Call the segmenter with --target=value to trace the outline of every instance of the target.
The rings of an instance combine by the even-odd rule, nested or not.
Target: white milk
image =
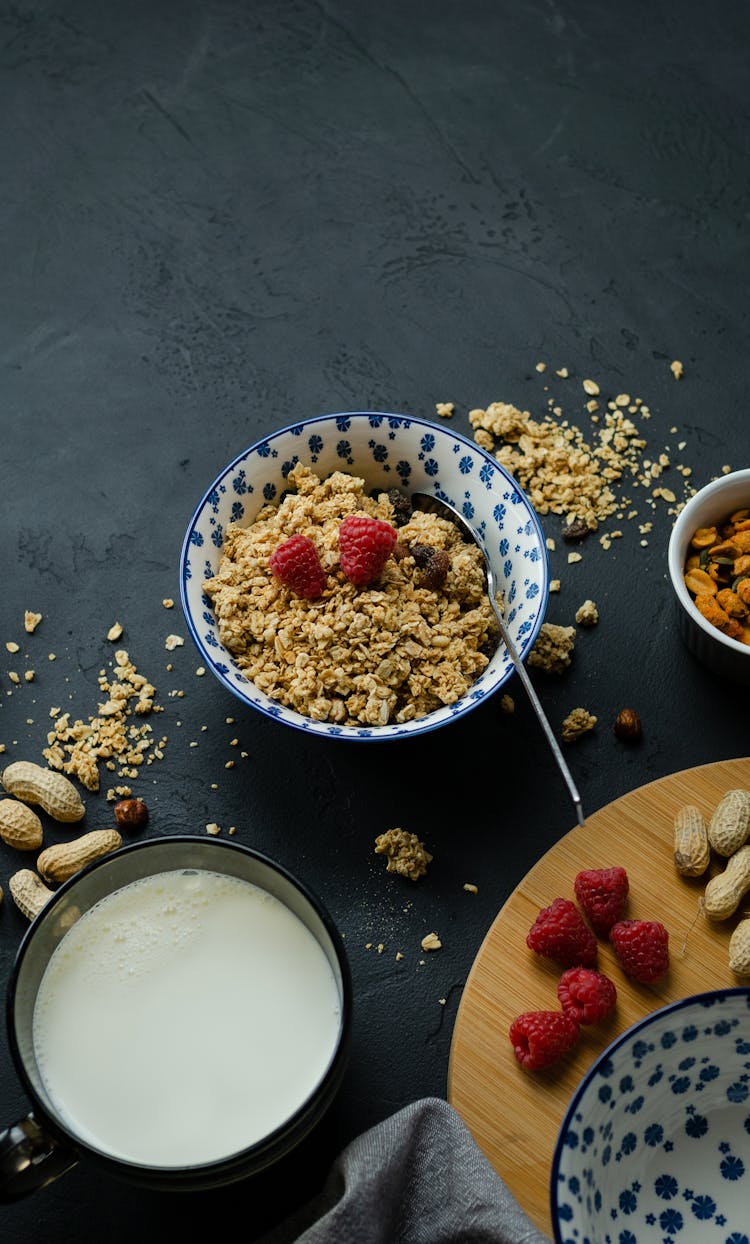
[[[81,1139],[113,1156],[143,1165],[179,1167],[216,1161],[249,1146],[287,1120],[317,1087],[334,1053],[341,1026],[340,996],[328,959],[312,934],[288,908],[266,892],[242,880],[207,871],[169,871],[134,882],[100,901],[71,928],[55,951],[44,974],[34,1011],[33,1045],[45,1086],[63,1121]]]

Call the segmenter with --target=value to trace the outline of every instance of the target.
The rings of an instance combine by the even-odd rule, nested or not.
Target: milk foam
[[[51,957],[41,982],[34,1011],[33,1042],[40,1073],[60,1118],[79,1138],[113,1156],[143,1165],[181,1167],[216,1161],[249,1146],[285,1122],[317,1087],[333,1056],[341,1026],[340,996],[329,961],[311,932],[287,907],[265,891],[242,880],[203,870],[166,872],[138,880],[98,902],[69,930]]]

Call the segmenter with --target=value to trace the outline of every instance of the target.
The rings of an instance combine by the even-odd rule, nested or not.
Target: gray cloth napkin
[[[321,1194],[262,1240],[262,1244],[394,1244],[549,1244],[549,1240],[534,1226],[479,1149],[460,1117],[450,1105],[439,1098],[426,1098],[410,1104],[351,1142],[336,1159]]]

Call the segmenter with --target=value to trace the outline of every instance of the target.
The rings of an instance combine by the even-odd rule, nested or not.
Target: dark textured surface
[[[3,512],[1,638],[22,643],[20,655],[3,654],[0,736],[8,758],[40,758],[53,704],[87,716],[98,703],[97,672],[112,656],[105,634],[115,617],[126,627],[122,644],[159,689],[167,755],[136,784],[152,811],[148,834],[199,831],[213,819],[298,872],[320,893],[347,940],[357,994],[354,1042],[344,1090],[316,1136],[274,1176],[218,1193],[183,1198],[134,1190],[81,1167],[32,1200],[0,1210],[3,1233],[20,1244],[224,1232],[230,1214],[250,1239],[316,1188],[343,1142],[414,1098],[444,1093],[451,1031],[466,974],[498,907],[537,857],[574,824],[571,809],[519,687],[513,718],[492,702],[444,731],[377,749],[310,739],[242,709],[209,678],[195,679],[196,655],[186,643],[167,674],[164,635],[185,626],[160,600],[177,596],[178,548],[194,505],[223,465],[260,435],[308,413],[373,408],[433,417],[437,401],[455,401],[454,428],[469,433],[466,411],[502,399],[543,415],[551,391],[573,421],[585,424],[580,377],[593,374],[607,393],[640,395],[653,412],[643,431],[657,455],[667,444],[700,486],[723,467],[748,465],[747,377],[748,9],[741,4],[575,2],[341,3],[133,0],[122,5],[0,2],[0,283],[0,494]],[[580,635],[573,669],[561,681],[534,680],[554,724],[579,703],[599,715],[599,729],[567,754],[589,811],[643,782],[687,766],[748,753],[747,715],[737,690],[717,682],[682,649],[673,625],[665,559],[670,520],[662,504],[644,548],[635,522],[609,553],[589,540],[582,563],[568,568],[560,539],[551,568],[564,581],[546,616],[566,625],[586,596],[600,605],[600,626]],[[419,834],[436,857],[426,880],[415,887],[385,874],[372,838],[395,824]],[[1,847],[0,963],[4,982],[25,924],[6,894],[19,855]],[[626,750],[609,727],[623,705],[637,707],[645,725],[642,745]],[[26,1107],[3,1045],[0,1108],[8,1121]],[[87,797],[89,826],[109,818],[103,794]],[[422,957],[419,939],[435,928],[445,943],[440,953]],[[5,670],[31,666],[36,680],[13,690]],[[34,637],[22,634],[25,608],[45,614]],[[225,771],[234,736],[248,756]],[[231,1042],[206,1056],[243,1059]],[[668,368],[674,357],[686,366],[678,384]]]

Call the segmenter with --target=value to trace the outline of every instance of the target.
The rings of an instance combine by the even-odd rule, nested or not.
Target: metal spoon
[[[575,807],[578,825],[585,824],[580,795],[554,734],[516,647],[511,637],[503,615],[496,601],[497,583],[487,552],[481,540],[467,521],[456,508],[434,495],[415,491],[410,497],[414,508],[434,513],[453,522],[480,550],[484,559],[487,587],[490,603],[495,613],[504,644],[545,734],[554,758],[566,784]]]

